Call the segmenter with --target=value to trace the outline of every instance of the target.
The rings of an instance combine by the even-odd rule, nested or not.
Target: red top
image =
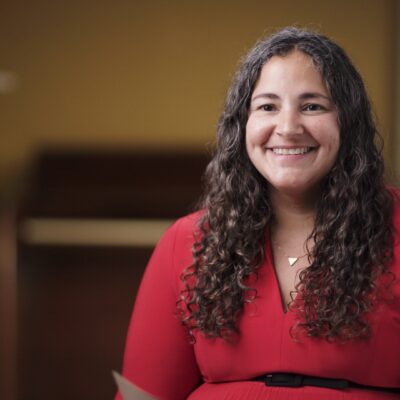
[[[259,278],[254,284],[258,294],[256,300],[246,306],[238,322],[240,334],[233,344],[221,339],[207,339],[197,332],[195,345],[190,344],[186,330],[175,316],[176,304],[181,287],[180,272],[192,263],[191,249],[193,241],[193,234],[199,214],[192,214],[179,220],[169,228],[159,242],[150,260],[138,293],[128,334],[124,362],[123,375],[139,387],[160,399],[177,400],[183,399],[198,400],[230,400],[297,399],[317,400],[360,399],[366,400],[399,399],[400,395],[359,389],[338,390],[313,387],[290,388],[268,387],[261,382],[253,382],[245,380],[270,372],[291,372],[314,376],[345,379],[362,384],[387,387],[400,387],[400,283],[398,278],[393,286],[395,300],[378,306],[370,315],[371,339],[341,343],[328,343],[323,340],[304,337],[297,341],[293,340],[288,331],[295,322],[294,311],[283,312],[278,283],[274,271],[268,242],[265,260],[259,271]],[[396,276],[400,278],[400,240],[396,232],[393,261],[391,267]],[[394,218],[395,227],[400,226],[400,203],[396,200]]]

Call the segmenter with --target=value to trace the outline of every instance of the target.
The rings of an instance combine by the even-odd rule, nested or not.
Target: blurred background
[[[213,145],[216,124],[230,80],[240,58],[258,38],[284,26],[293,25],[317,30],[329,36],[345,48],[364,77],[386,146],[384,152],[389,174],[393,179],[400,170],[397,154],[400,150],[399,83],[397,79],[400,49],[400,8],[397,0],[275,1],[264,0],[230,1],[151,0],[23,1],[0,1],[0,398],[12,400],[60,399],[111,399],[115,390],[110,370],[120,370],[126,331],[137,287],[151,249],[168,223],[192,209],[201,191],[201,175]]]

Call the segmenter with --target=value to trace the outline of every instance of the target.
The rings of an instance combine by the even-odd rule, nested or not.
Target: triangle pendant
[[[298,261],[298,257],[288,257],[288,261],[290,266],[292,266]]]

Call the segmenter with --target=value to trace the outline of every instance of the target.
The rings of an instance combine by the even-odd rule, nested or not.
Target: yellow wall
[[[3,1],[0,13],[0,70],[15,71],[19,78],[19,87],[11,94],[0,94],[0,177],[22,163],[44,144],[76,146],[122,146],[132,148],[203,148],[205,143],[213,142],[215,126],[231,76],[241,55],[264,33],[288,25],[295,24],[320,30],[340,43],[349,53],[364,76],[384,131],[390,131],[393,118],[393,65],[395,0],[288,0],[272,1],[268,0],[224,1],[158,0],[74,1]]]

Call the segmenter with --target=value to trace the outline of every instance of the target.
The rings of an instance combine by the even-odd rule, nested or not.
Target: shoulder
[[[201,210],[197,211],[177,219],[173,225],[181,231],[184,232],[197,232],[198,229],[198,225],[200,220],[204,214],[204,210]]]
[[[173,242],[174,243],[178,242],[186,238],[193,238],[196,233],[200,232],[199,225],[200,220],[204,212],[202,211],[197,211],[182,217],[170,222],[169,226],[167,226],[164,232],[160,235],[160,239],[158,240],[156,248],[166,242],[169,243]]]
[[[200,211],[178,218],[164,233],[158,243],[154,251],[147,269],[151,271],[155,271],[158,274],[165,274],[164,279],[172,279],[175,291],[178,292],[179,288],[180,277],[183,271],[193,263],[193,255],[192,251],[194,243],[198,240],[200,230],[199,226],[199,222],[204,212]]]
[[[400,189],[397,188],[392,186],[387,186],[387,189],[390,194],[392,198],[393,204],[393,224],[395,231],[395,233],[394,231],[396,238],[399,234],[400,224]]]
[[[387,184],[386,189],[391,195],[395,204],[399,207],[400,203],[400,189],[396,187],[389,185],[388,186]]]
[[[204,213],[203,211],[199,211],[189,214],[178,219],[169,227],[163,236],[161,240],[168,238],[174,242],[175,246],[183,246],[188,243],[193,244],[197,235],[200,233],[199,222],[201,218]]]
[[[387,189],[390,194],[392,198],[393,204],[392,224],[393,234],[393,256],[392,261],[390,264],[390,270],[394,273],[397,278],[400,274],[400,189],[392,186],[387,186]]]

